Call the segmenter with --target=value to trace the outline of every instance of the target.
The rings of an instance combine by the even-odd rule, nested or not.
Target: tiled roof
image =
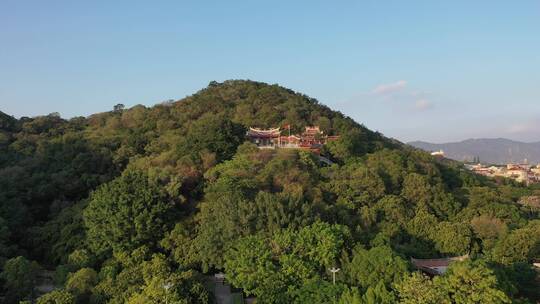
[[[428,273],[436,275],[439,274],[443,274],[446,270],[446,269],[452,262],[457,261],[463,261],[469,258],[468,254],[463,256],[451,257],[447,258],[429,259],[419,259],[411,258],[411,261],[414,266],[420,270],[424,271]]]

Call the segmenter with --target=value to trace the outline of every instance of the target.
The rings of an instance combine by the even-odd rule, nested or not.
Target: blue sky
[[[307,94],[355,119],[370,128],[401,140],[453,141],[474,137],[504,137],[527,141],[540,141],[540,1],[230,1],[21,1],[1,0],[0,5],[0,110],[18,117],[60,112],[64,118],[110,110],[115,103],[152,105],[164,100],[182,98],[206,86],[210,80],[249,79],[279,84]]]

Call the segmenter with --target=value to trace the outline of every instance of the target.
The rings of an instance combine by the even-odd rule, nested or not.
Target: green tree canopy
[[[156,303],[154,304],[179,303],[211,303],[212,299],[204,285],[202,276],[192,270],[186,271],[174,271],[162,255],[154,255],[151,260],[143,262],[141,270],[144,283],[140,291],[131,295],[127,302],[131,304]]]
[[[163,193],[158,186],[151,182],[146,175],[140,172],[128,171],[118,178],[102,186],[92,193],[89,204],[84,212],[84,221],[87,232],[89,245],[94,252],[99,255],[115,250],[129,250],[143,244],[155,245],[159,241],[166,230],[174,207]]]
[[[3,270],[0,276],[5,283],[6,294],[5,303],[16,303],[26,298],[33,299],[34,295],[34,289],[37,284],[37,277],[41,269],[39,265],[34,261],[30,261],[21,256],[20,256],[7,260],[3,266]]]
[[[225,267],[228,280],[236,286],[241,287],[249,294],[253,294],[271,303],[286,303],[295,297],[291,293],[293,293],[311,280],[316,279],[337,261],[348,235],[348,231],[344,226],[332,225],[322,222],[316,222],[297,231],[290,229],[279,231],[270,239],[259,235],[242,238],[227,252]]]
[[[98,283],[98,275],[94,269],[90,268],[83,268],[72,274],[68,275],[67,281],[65,285],[67,291],[76,297],[78,302],[84,303],[88,301],[91,295],[93,287]]]
[[[435,284],[431,279],[419,272],[413,272],[402,281],[395,284],[395,288],[398,294],[399,303],[408,304],[424,304],[443,303],[447,303],[447,296],[442,289],[435,285]]]
[[[497,244],[493,250],[493,259],[498,262],[507,265],[518,262],[528,262],[540,256],[540,221],[533,221],[524,227],[513,231],[507,236],[501,239]]]
[[[37,304],[75,304],[76,302],[75,297],[71,294],[68,292],[64,290],[55,290],[42,296],[37,299]]]
[[[452,303],[461,304],[492,303],[496,304],[501,303],[511,303],[511,301],[505,293],[500,289],[498,279],[491,270],[481,263],[474,263],[469,261],[452,264],[448,269],[444,276],[435,278],[435,285],[445,293],[447,299]]]
[[[392,249],[386,246],[375,247],[368,250],[358,246],[353,251],[351,256],[343,261],[343,275],[346,282],[354,286],[360,286],[365,290],[371,286],[376,286],[380,281],[388,288],[395,282],[399,281],[404,275],[408,273],[408,266],[407,262],[393,252]]]
[[[469,225],[465,223],[461,223],[441,222],[436,226],[436,231],[433,235],[433,240],[435,241],[436,247],[441,253],[450,254],[465,254],[469,253],[471,246],[472,233]]]

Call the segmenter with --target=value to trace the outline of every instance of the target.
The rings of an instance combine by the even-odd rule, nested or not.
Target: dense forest
[[[372,131],[309,97],[279,86],[250,81],[211,82],[208,87],[179,101],[162,103],[152,107],[113,105],[110,112],[65,120],[57,112],[44,116],[17,119],[0,112],[0,292],[4,303],[132,303],[215,303],[211,276],[223,272],[227,282],[262,303],[535,303],[540,300],[540,289],[532,262],[540,258],[540,206],[534,198],[540,191],[508,180],[491,180],[468,173],[459,163],[440,159]],[[321,163],[318,156],[306,151],[290,149],[260,150],[246,140],[246,129],[251,126],[264,128],[288,125],[297,133],[306,126],[317,125],[327,134],[341,136],[320,152],[334,164]],[[414,269],[410,258],[431,258],[455,256],[469,254],[467,261],[452,263],[445,275],[430,277]],[[40,273],[54,272],[55,290],[43,295],[36,291]],[[333,283],[330,267],[340,268]]]

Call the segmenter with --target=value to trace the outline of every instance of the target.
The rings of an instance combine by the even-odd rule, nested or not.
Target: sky
[[[281,85],[306,94],[362,123],[369,128],[403,141],[422,140],[440,143],[480,137],[502,137],[524,141],[540,141],[540,0],[500,1],[431,1],[338,1],[203,1],[60,1],[0,0],[0,110],[16,117],[43,115],[57,111],[66,118],[111,110],[114,104],[122,103],[129,107],[138,104],[150,106],[165,100],[183,98],[205,87],[212,80],[248,79]]]

